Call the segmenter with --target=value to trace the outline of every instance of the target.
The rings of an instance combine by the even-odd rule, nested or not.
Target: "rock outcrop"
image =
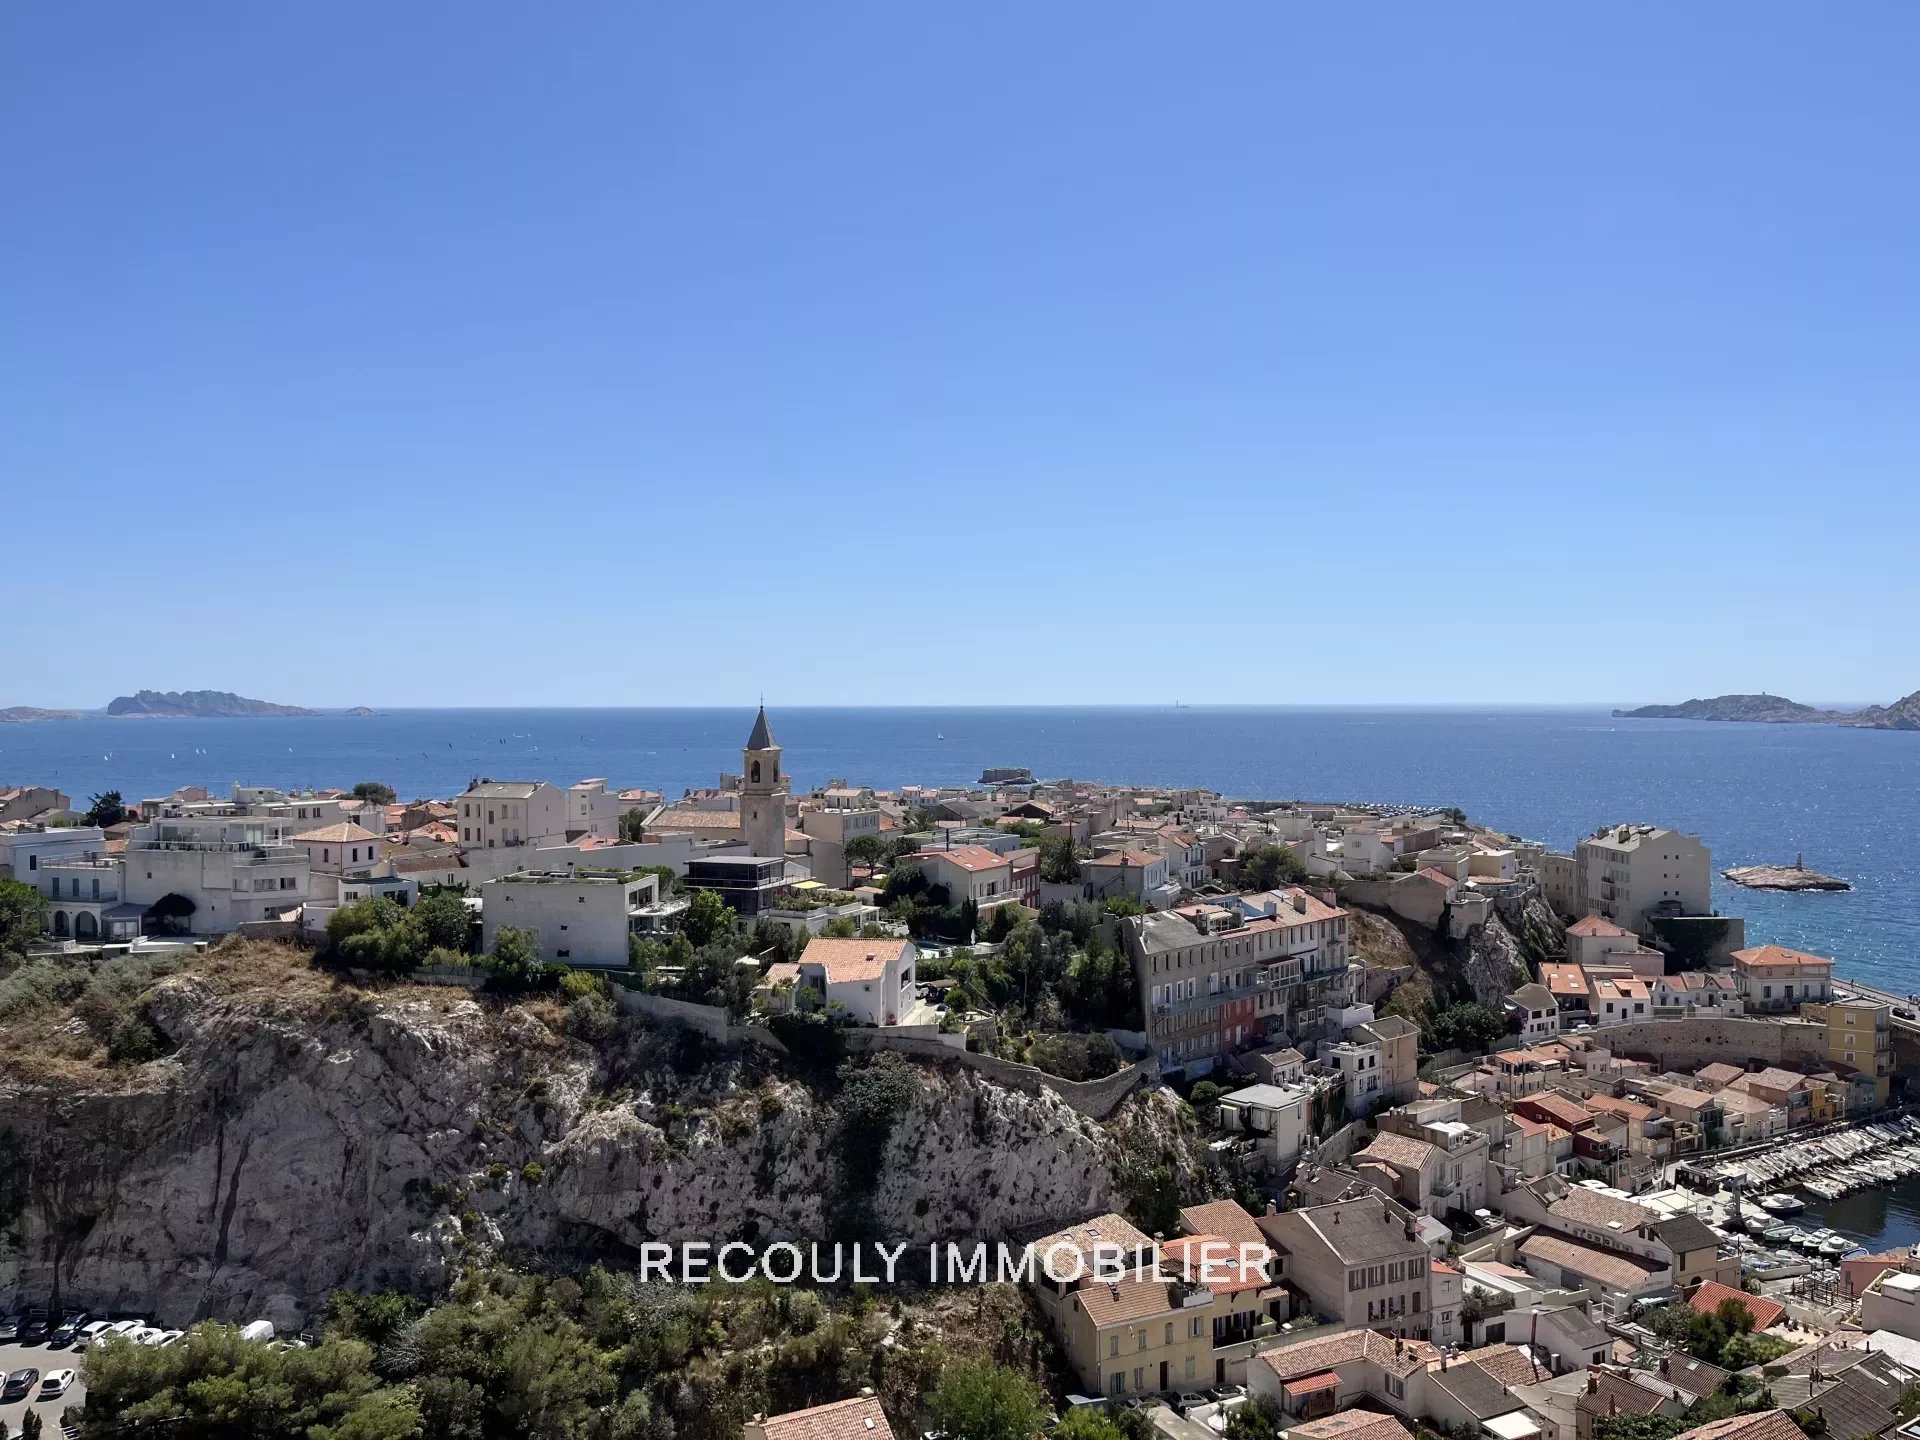
[[[622,1050],[593,1050],[561,1038],[548,1015],[407,988],[370,996],[348,990],[321,1015],[291,1015],[213,992],[201,979],[175,976],[156,987],[147,1013],[175,1050],[164,1061],[103,1073],[99,1084],[0,1066],[0,1146],[10,1173],[0,1187],[0,1291],[94,1309],[137,1309],[171,1325],[206,1316],[305,1322],[336,1287],[432,1289],[479,1246],[567,1261],[624,1256],[644,1240],[834,1239],[843,1197],[857,1189],[877,1229],[892,1239],[989,1238],[1118,1204],[1115,1132],[1075,1112],[1056,1096],[1004,1089],[961,1067],[911,1068],[914,1085],[880,1154],[847,1158],[831,1101],[751,1057],[683,1059],[687,1043],[628,1021]],[[1132,1100],[1122,1114],[1136,1125],[1163,1097]]]
[[[240,718],[319,715],[316,710],[247,698],[233,693],[203,690],[176,692],[141,690],[130,696],[117,696],[108,703],[108,715],[159,718]]]

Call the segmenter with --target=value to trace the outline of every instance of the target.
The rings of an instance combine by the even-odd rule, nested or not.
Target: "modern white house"
[[[575,871],[569,872],[520,872],[481,884],[483,948],[491,952],[502,928],[513,927],[531,935],[543,961],[560,962],[578,968],[625,968],[629,963],[629,937],[651,928],[650,916],[658,904],[660,879],[653,873]]]
[[[125,901],[141,906],[154,926],[201,934],[226,934],[241,926],[282,920],[309,898],[309,870],[306,851],[290,842],[293,823],[280,819],[247,814],[233,804],[209,803],[188,806],[133,829],[124,856]]]
[[[0,830],[0,875],[7,875],[46,894],[38,873],[42,866],[58,858],[105,855],[106,837],[100,827],[77,826],[63,828]]]
[[[455,799],[455,823],[462,847],[473,849],[509,848],[540,843],[560,843],[566,839],[572,820],[569,794],[544,781],[503,781],[481,780]]]

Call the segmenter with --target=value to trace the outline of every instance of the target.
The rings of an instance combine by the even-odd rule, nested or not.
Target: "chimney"
[[[1659,1374],[1664,1377],[1668,1376],[1670,1371],[1670,1362],[1668,1358],[1663,1356],[1660,1361],[1659,1368]]]
[[[1587,1392],[1589,1394],[1597,1394],[1597,1373],[1589,1369]]]
[[[1272,1215],[1279,1213],[1277,1205],[1273,1199],[1269,1198],[1266,1205],[1265,1214]]]

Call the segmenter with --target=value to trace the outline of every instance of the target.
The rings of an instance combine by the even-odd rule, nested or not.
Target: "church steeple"
[[[790,791],[780,768],[781,748],[773,738],[763,703],[743,752],[741,807],[741,832],[750,854],[766,857],[784,857],[786,849],[786,802]]]

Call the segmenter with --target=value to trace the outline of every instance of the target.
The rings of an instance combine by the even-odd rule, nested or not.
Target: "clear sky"
[[[1920,499],[1920,8],[1905,1],[1597,5],[967,4],[208,3],[81,5],[25,0],[0,10],[0,484],[6,527],[0,704],[95,705],[134,687],[209,687],[316,705],[804,703],[1637,701],[1763,688],[1809,700],[1887,700],[1920,686],[1915,566]]]

